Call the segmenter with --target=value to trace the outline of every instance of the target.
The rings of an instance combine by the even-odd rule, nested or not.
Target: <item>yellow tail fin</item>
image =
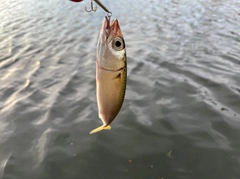
[[[109,125],[107,126],[101,126],[91,131],[90,134],[96,133],[103,130],[111,130],[111,126]]]

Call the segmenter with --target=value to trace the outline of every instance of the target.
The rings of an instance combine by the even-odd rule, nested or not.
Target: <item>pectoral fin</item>
[[[91,131],[90,134],[96,133],[103,130],[110,130],[111,128],[111,126],[109,125],[107,126],[101,126]]]

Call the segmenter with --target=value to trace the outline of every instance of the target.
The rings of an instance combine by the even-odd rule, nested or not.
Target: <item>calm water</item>
[[[122,109],[112,124],[112,130],[89,135],[90,131],[102,124],[98,118],[95,92],[95,52],[100,27],[105,14],[99,7],[97,13],[87,13],[84,9],[85,5],[89,6],[89,1],[74,3],[67,0],[62,1],[56,0],[0,0],[0,145],[0,179],[7,179],[240,179],[240,7],[240,2],[236,0],[155,0],[121,1],[101,0],[113,13],[113,18],[118,18],[126,41],[128,61],[128,80],[126,96]]]

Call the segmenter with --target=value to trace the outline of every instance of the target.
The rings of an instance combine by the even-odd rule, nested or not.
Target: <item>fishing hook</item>
[[[93,12],[91,11],[95,12],[97,9],[96,5],[94,8],[93,4],[93,0],[91,0],[91,4],[89,5],[91,5],[91,9],[89,11],[85,5],[85,10],[88,12]]]

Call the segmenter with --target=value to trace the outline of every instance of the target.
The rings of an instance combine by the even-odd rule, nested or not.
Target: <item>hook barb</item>
[[[90,5],[91,9],[88,10],[86,6],[85,7],[85,11],[90,12],[95,12],[97,10],[97,6],[94,7],[93,2],[93,0],[91,0]]]

